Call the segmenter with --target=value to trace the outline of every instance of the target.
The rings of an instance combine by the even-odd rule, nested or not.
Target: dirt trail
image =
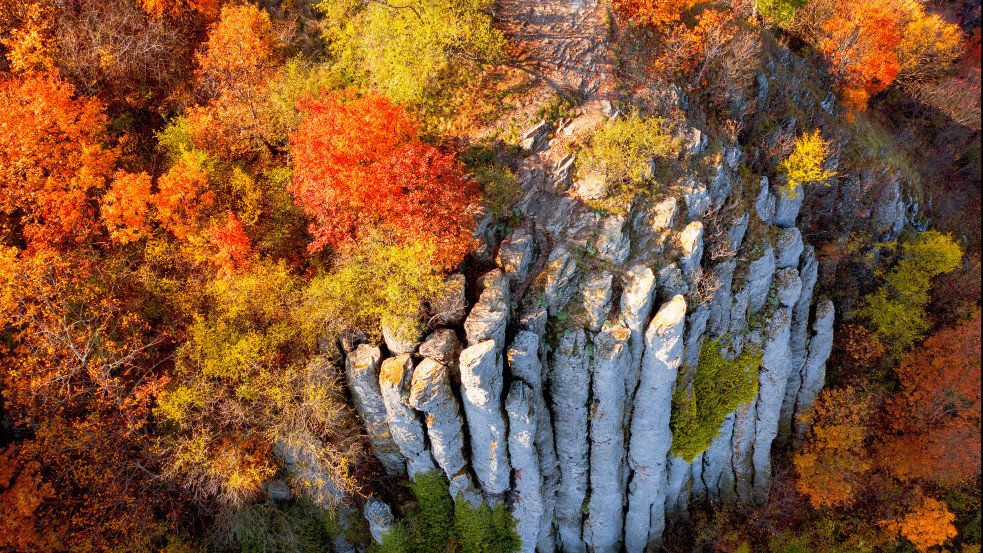
[[[536,103],[541,105],[556,91],[579,91],[583,93],[585,102],[580,112],[591,119],[602,114],[601,100],[614,101],[614,94],[612,74],[614,57],[607,39],[607,26],[606,19],[608,2],[604,0],[500,0],[497,15],[500,27],[517,46],[517,54],[510,64],[542,80]]]

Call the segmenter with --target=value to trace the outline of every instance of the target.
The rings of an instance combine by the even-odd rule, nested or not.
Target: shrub
[[[926,309],[933,277],[950,272],[959,266],[962,256],[962,248],[950,236],[933,230],[921,234],[913,240],[902,245],[901,259],[888,273],[881,288],[863,298],[854,313],[871,323],[874,338],[891,354],[899,355],[909,350],[931,326]]]
[[[369,329],[384,325],[398,332],[414,332],[417,328],[425,303],[436,298],[443,290],[443,280],[434,262],[435,248],[427,242],[394,243],[374,236],[360,244],[340,269],[313,279],[305,292],[305,308],[302,318],[330,333],[352,328]]]
[[[602,175],[610,195],[627,196],[626,200],[630,200],[633,195],[644,190],[644,184],[650,176],[650,161],[654,158],[668,159],[678,150],[678,143],[669,136],[668,124],[662,118],[646,117],[634,114],[623,116],[608,123],[592,133],[578,163],[581,177],[596,171]]]
[[[761,349],[748,346],[736,359],[728,360],[723,356],[720,343],[722,338],[705,343],[700,353],[699,363],[692,385],[692,392],[688,394],[687,387],[679,382],[673,400],[673,407],[670,424],[673,436],[672,452],[690,462],[698,455],[706,450],[716,437],[725,418],[741,404],[753,400],[757,392],[758,369],[762,358]]]
[[[829,143],[821,138],[820,132],[818,128],[812,133],[806,133],[796,140],[793,151],[780,165],[780,169],[787,179],[787,183],[780,188],[781,194],[794,199],[800,193],[803,186],[813,183],[820,182],[833,177],[837,173],[824,170],[823,166],[830,153]]]
[[[758,10],[761,14],[782,26],[789,26],[794,20],[796,11],[807,3],[806,0],[756,0],[756,5]]]
[[[228,516],[232,532],[244,553],[316,553],[330,549],[333,535],[327,530],[330,524],[329,513],[307,501],[300,501],[288,507],[281,508],[271,502],[252,504],[230,510]]]
[[[496,504],[494,509],[484,502],[476,508],[466,501],[458,500],[455,506],[455,527],[461,553],[512,553],[519,550],[522,541],[514,532],[515,522],[504,504]]]

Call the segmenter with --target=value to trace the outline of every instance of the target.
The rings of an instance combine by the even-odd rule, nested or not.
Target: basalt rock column
[[[345,369],[348,384],[357,410],[366,428],[374,454],[379,459],[390,474],[399,474],[405,471],[404,461],[392,437],[387,420],[387,413],[379,385],[379,375],[381,352],[378,347],[362,344],[346,358]]]
[[[413,370],[413,363],[410,355],[405,354],[386,360],[382,363],[380,375],[380,389],[387,413],[387,420],[393,439],[406,459],[409,477],[414,479],[417,475],[436,470],[430,453],[426,446],[423,427],[412,408],[404,403],[404,394],[408,398],[410,389]]]
[[[509,421],[509,450],[514,476],[515,483],[509,509],[517,522],[516,531],[522,541],[521,553],[534,553],[538,544],[544,511],[543,488],[539,465],[539,459],[535,443],[537,428],[535,408],[535,390],[517,379],[512,385],[506,400],[506,409]]]
[[[625,522],[625,547],[628,553],[641,553],[648,544],[659,545],[664,527],[664,498],[666,483],[666,456],[671,446],[672,439],[670,423],[672,387],[675,381],[683,352],[683,329],[687,305],[682,295],[678,295],[661,307],[646,331],[640,383],[634,399],[635,408],[631,424],[628,461],[632,474],[629,486],[628,510]]]
[[[460,358],[462,397],[470,435],[471,463],[483,491],[489,501],[499,501],[510,486],[510,467],[507,446],[506,422],[501,405],[501,396],[503,388],[503,371],[501,355],[494,340],[488,340],[472,346],[462,351]]]

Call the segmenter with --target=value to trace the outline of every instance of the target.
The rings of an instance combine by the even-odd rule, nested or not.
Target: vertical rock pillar
[[[462,396],[468,427],[470,432],[471,462],[481,487],[488,501],[500,501],[510,485],[510,467],[507,446],[506,424],[501,405],[501,396],[503,388],[503,366],[499,348],[494,340],[486,340],[463,350],[460,357]]]

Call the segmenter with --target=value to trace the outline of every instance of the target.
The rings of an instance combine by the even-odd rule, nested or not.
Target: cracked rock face
[[[599,331],[611,308],[613,276],[610,272],[602,272],[591,276],[584,285],[582,290],[583,302],[587,318],[587,329],[593,332]]]
[[[550,386],[552,401],[552,412],[557,414],[554,424],[555,443],[561,476],[556,496],[555,515],[561,548],[564,553],[584,553],[586,549],[581,533],[582,507],[586,496],[588,484],[588,403],[590,391],[589,361],[586,349],[586,337],[582,329],[562,336],[553,357],[551,367]]]
[[[500,351],[494,340],[488,340],[472,346],[462,351],[460,359],[462,398],[470,436],[471,450],[471,462],[482,490],[489,499],[495,499],[508,490],[510,470],[507,443],[506,422],[501,406],[501,395],[503,388],[503,369]]]
[[[831,352],[833,337],[834,307],[830,299],[823,299],[818,305],[813,326],[813,335],[808,347],[808,356],[802,371],[802,384],[796,402],[796,413],[807,413],[811,408],[813,402],[823,387],[825,379],[825,364]],[[800,443],[808,429],[807,425],[796,422],[795,426],[796,440]]]
[[[463,274],[455,273],[445,279],[445,288],[443,293],[433,306],[438,324],[447,325],[459,325],[463,319],[467,311],[467,304],[465,295],[466,283],[466,278]]]
[[[521,281],[525,279],[534,256],[534,238],[531,232],[525,227],[520,227],[512,232],[501,244],[498,255],[496,259],[497,263],[505,273],[517,281]]]
[[[693,279],[697,275],[700,268],[703,252],[703,223],[696,221],[686,226],[679,236],[679,243],[682,254],[680,258],[680,265],[684,275],[689,279]]]
[[[726,334],[729,327],[732,302],[731,290],[734,272],[736,268],[736,260],[732,257],[714,266],[714,275],[719,285],[710,303],[707,323],[708,334],[711,339],[716,339]]]
[[[434,331],[420,346],[418,352],[420,356],[431,359],[448,366],[456,365],[461,349],[461,345],[455,332],[449,329],[444,328]]]
[[[778,240],[776,246],[777,268],[796,268],[799,264],[799,259],[803,250],[803,243],[801,234],[798,228],[791,227],[786,229]]]
[[[485,286],[478,301],[472,309],[464,323],[468,344],[472,346],[487,340],[493,340],[500,345],[504,343],[506,327],[508,320],[510,296],[508,278],[497,269],[481,278]]]
[[[562,310],[569,300],[573,292],[572,284],[577,271],[576,263],[569,251],[562,247],[553,248],[547,262],[545,295],[549,313],[553,315]]]
[[[510,504],[510,511],[516,520],[516,531],[522,541],[521,553],[534,553],[538,544],[544,511],[543,484],[540,472],[540,462],[535,442],[537,431],[537,424],[535,392],[532,387],[520,381],[514,381],[506,399],[506,410],[508,414],[509,426],[508,445],[515,483]]]
[[[672,437],[669,427],[672,388],[683,353],[683,330],[687,305],[683,296],[678,295],[661,307],[646,330],[640,383],[635,395],[634,408],[630,429],[628,464],[632,472],[629,483],[628,509],[625,521],[625,548],[628,553],[641,553],[647,545],[658,546],[664,526],[664,508],[666,481],[665,465],[666,455],[671,447]]]
[[[384,536],[391,530],[394,523],[394,518],[391,510],[387,504],[372,497],[368,497],[363,511],[363,515],[368,523],[370,533],[377,544],[382,544]]]
[[[777,194],[774,221],[774,225],[784,228],[791,227],[795,225],[798,214],[804,199],[804,193],[800,188],[793,198],[782,192]]]
[[[423,426],[408,403],[413,372],[413,361],[407,353],[396,357],[385,360],[382,364],[380,374],[380,389],[387,413],[387,419],[392,437],[406,460],[408,472],[410,479],[436,469],[430,453],[426,446]]]
[[[755,202],[755,210],[758,217],[762,222],[768,225],[773,224],[776,210],[776,197],[771,193],[768,178],[762,176],[759,186],[759,193]]]
[[[625,218],[620,215],[612,215],[602,220],[599,231],[596,244],[598,255],[601,259],[617,265],[623,264],[628,257],[630,246],[629,236],[624,232]]]
[[[753,479],[753,498],[756,503],[761,504],[765,502],[770,489],[771,465],[771,445],[777,434],[779,417],[787,380],[791,365],[789,342],[791,319],[791,309],[783,305],[776,310],[768,324],[758,382],[758,397],[756,403],[756,413],[753,461],[754,474]]]
[[[696,221],[700,219],[706,211],[710,208],[712,201],[710,194],[705,186],[700,183],[693,177],[687,177],[682,181],[683,197],[686,206],[687,218],[690,221]]]
[[[771,282],[776,266],[774,252],[770,243],[767,239],[763,239],[761,244],[754,249],[760,256],[749,263],[746,288],[747,287],[749,295],[749,306],[752,312],[758,312],[764,305],[771,286]]]
[[[387,413],[379,385],[379,372],[381,360],[381,352],[378,347],[362,344],[346,359],[345,370],[348,384],[358,413],[366,428],[374,454],[379,459],[390,474],[402,474],[405,470],[404,461],[392,437],[387,420]]]
[[[594,341],[594,358],[592,364],[592,379],[593,401],[591,405],[590,487],[589,514],[584,526],[584,540],[594,553],[618,553],[623,539],[623,508],[625,497],[625,434],[624,423],[626,408],[626,388],[624,384],[632,365],[632,358],[629,346],[631,331],[623,325],[603,328]]]

